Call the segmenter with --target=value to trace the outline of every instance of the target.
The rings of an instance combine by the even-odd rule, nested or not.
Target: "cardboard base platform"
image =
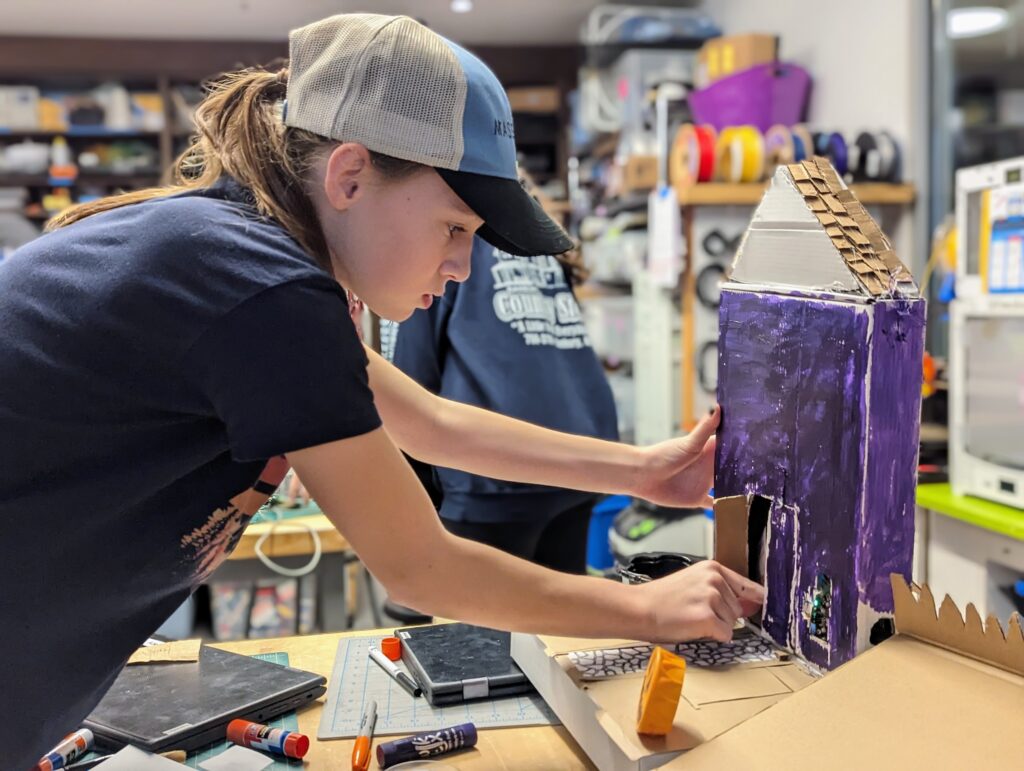
[[[983,621],[970,604],[962,614],[947,596],[938,608],[928,587],[908,586],[897,573],[891,576],[897,635],[819,679],[808,675],[796,661],[759,661],[721,667],[688,666],[672,733],[662,738],[636,734],[636,712],[643,675],[640,671],[597,681],[584,681],[568,652],[636,646],[635,642],[512,635],[512,656],[598,768],[604,771],[646,771],[650,769],[712,769],[789,768],[808,761],[839,771],[869,768],[1017,768],[1020,764],[1020,718],[1024,713],[1024,633],[1019,615],[1003,627],[994,617]]]
[[[815,679],[779,650],[779,658],[720,667],[688,666],[681,699],[671,733],[663,737],[641,736],[635,731],[637,706],[644,673],[640,671],[597,681],[584,681],[568,654],[575,651],[608,649],[638,645],[632,640],[594,640],[513,634],[511,655],[588,755],[602,771],[645,771],[663,766],[682,753],[716,737],[810,684]]]

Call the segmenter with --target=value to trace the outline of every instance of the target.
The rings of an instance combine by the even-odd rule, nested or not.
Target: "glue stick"
[[[227,739],[236,744],[252,749],[266,751],[298,759],[303,758],[308,751],[310,743],[308,737],[300,733],[272,727],[241,719],[234,719],[227,725]]]
[[[93,746],[94,736],[90,730],[83,728],[65,737],[63,741],[38,761],[32,771],[53,771],[64,768],[84,755]]]

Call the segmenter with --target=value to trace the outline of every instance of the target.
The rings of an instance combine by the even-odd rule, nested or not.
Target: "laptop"
[[[396,634],[402,642],[402,659],[422,689],[429,703],[435,707],[486,698],[495,698],[533,692],[533,686],[512,659],[510,652],[510,633],[462,623],[451,623],[398,629]]]
[[[153,752],[175,749],[191,750],[225,738],[227,725],[232,719],[240,718],[264,724],[278,715],[301,708],[326,692],[324,676],[250,657],[202,646],[198,662],[149,664],[126,666],[103,698],[82,725],[93,732],[98,746],[105,749],[118,749],[128,744]]]

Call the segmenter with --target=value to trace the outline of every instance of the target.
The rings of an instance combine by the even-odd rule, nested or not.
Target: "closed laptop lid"
[[[198,662],[141,664],[125,667],[84,724],[96,734],[97,742],[108,746],[129,743],[150,750],[173,748],[191,749],[223,736],[227,723],[238,716],[251,719],[259,713],[269,718],[313,700],[323,693],[326,680],[324,676],[254,658],[203,646]]]
[[[510,633],[502,631],[460,623],[400,629],[397,633],[402,640],[403,659],[413,669],[423,688],[435,694],[464,693],[466,683],[485,681],[490,695],[497,695],[507,688],[529,689],[529,681],[512,659],[510,652]]]

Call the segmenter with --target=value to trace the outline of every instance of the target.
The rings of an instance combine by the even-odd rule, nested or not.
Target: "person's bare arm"
[[[714,434],[718,424],[718,410],[706,417],[690,435],[645,448],[557,432],[433,395],[369,348],[369,379],[377,407],[389,434],[400,448],[423,463],[459,469],[486,477],[605,493],[634,495],[657,503],[676,506],[707,505],[713,470]]]
[[[624,637],[660,641],[711,637],[728,640],[736,618],[753,612],[763,599],[763,588],[710,561],[655,582],[634,587],[591,577],[561,574],[445,532],[425,492],[384,428],[372,433],[290,453],[288,458],[317,502],[396,601],[428,613],[514,631],[600,637]]]

